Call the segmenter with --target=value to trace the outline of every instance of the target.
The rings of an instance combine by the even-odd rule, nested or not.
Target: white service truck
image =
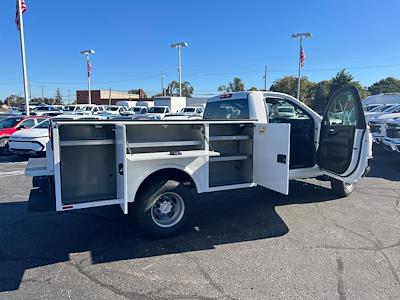
[[[368,169],[368,161],[372,154],[372,144],[358,92],[354,87],[346,87],[332,96],[323,119],[305,104],[288,95],[274,92],[237,92],[214,97],[209,100],[206,106],[203,120],[185,121],[51,121],[50,138],[46,158],[29,160],[26,170],[27,175],[33,176],[39,201],[45,201],[44,190],[51,196],[46,199],[54,204],[55,211],[67,211],[85,208],[112,205],[119,205],[126,215],[132,206],[138,225],[148,234],[155,237],[165,237],[177,234],[191,218],[193,195],[201,193],[254,187],[258,185],[283,194],[289,194],[289,179],[318,178],[331,181],[332,190],[340,196],[346,196],[353,191],[355,183]],[[292,107],[290,115],[278,107]],[[35,188],[31,192],[31,199],[35,194]]]

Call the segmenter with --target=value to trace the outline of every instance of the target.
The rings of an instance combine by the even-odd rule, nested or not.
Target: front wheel
[[[331,181],[331,188],[333,192],[337,195],[341,197],[346,197],[348,196],[354,191],[356,183],[348,183],[335,179],[332,178]]]
[[[154,181],[146,185],[142,193],[139,195],[134,209],[137,222],[140,228],[149,236],[157,238],[166,238],[177,234],[183,229],[190,218],[192,207],[193,196],[189,188],[180,182],[166,179]]]
[[[9,143],[8,145],[9,139],[7,138],[0,138],[0,155],[8,155],[10,151],[9,150]]]

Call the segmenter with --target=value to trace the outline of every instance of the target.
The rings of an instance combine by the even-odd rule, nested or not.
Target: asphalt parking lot
[[[284,196],[260,188],[201,196],[196,203],[196,216],[192,227],[179,237],[158,241],[146,240],[130,218],[122,215],[119,207],[108,207],[57,214],[53,212],[38,213],[27,211],[27,201],[32,182],[22,174],[26,162],[13,158],[0,158],[0,298],[7,299],[65,298],[114,299],[124,298],[137,299],[329,299],[400,299],[400,158],[385,155],[379,151],[374,159],[371,173],[359,182],[355,192],[348,198],[337,199],[331,193],[327,184],[316,181],[292,182],[289,196]]]

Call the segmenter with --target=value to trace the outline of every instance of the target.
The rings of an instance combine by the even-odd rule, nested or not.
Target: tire
[[[9,138],[7,137],[3,138],[0,138],[0,155],[8,155],[10,153],[8,143]]]
[[[348,196],[354,191],[356,183],[349,184],[339,180],[331,178],[331,188],[335,195],[342,197],[346,197]]]
[[[160,179],[148,183],[143,189],[143,191],[136,200],[134,211],[137,223],[142,230],[149,236],[153,238],[167,238],[178,234],[184,229],[191,217],[192,209],[193,196],[189,188],[182,183],[174,180]]]

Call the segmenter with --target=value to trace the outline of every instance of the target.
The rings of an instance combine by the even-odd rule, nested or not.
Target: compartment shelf
[[[128,154],[127,156],[127,160],[130,161],[139,161],[158,160],[184,158],[194,158],[202,156],[216,156],[220,155],[218,152],[202,150],[191,150],[189,151],[180,151],[181,154],[177,155],[170,154],[170,152],[158,152],[148,153]]]
[[[210,162],[214,162],[231,161],[235,161],[246,160],[250,158],[251,157],[250,155],[240,154],[223,154],[222,156],[214,157],[210,157]]]
[[[60,141],[60,146],[82,146],[101,145],[108,145],[115,144],[115,140],[113,139],[91,139],[93,140],[87,139],[89,140],[66,140]]]
[[[197,140],[185,140],[181,141],[174,141],[154,142],[129,142],[128,144],[130,148],[142,148],[161,147],[171,147],[188,146],[192,146],[201,145],[203,141]]]
[[[209,140],[212,141],[227,141],[244,140],[251,139],[251,136],[249,135],[222,135],[220,136],[210,136]]]

